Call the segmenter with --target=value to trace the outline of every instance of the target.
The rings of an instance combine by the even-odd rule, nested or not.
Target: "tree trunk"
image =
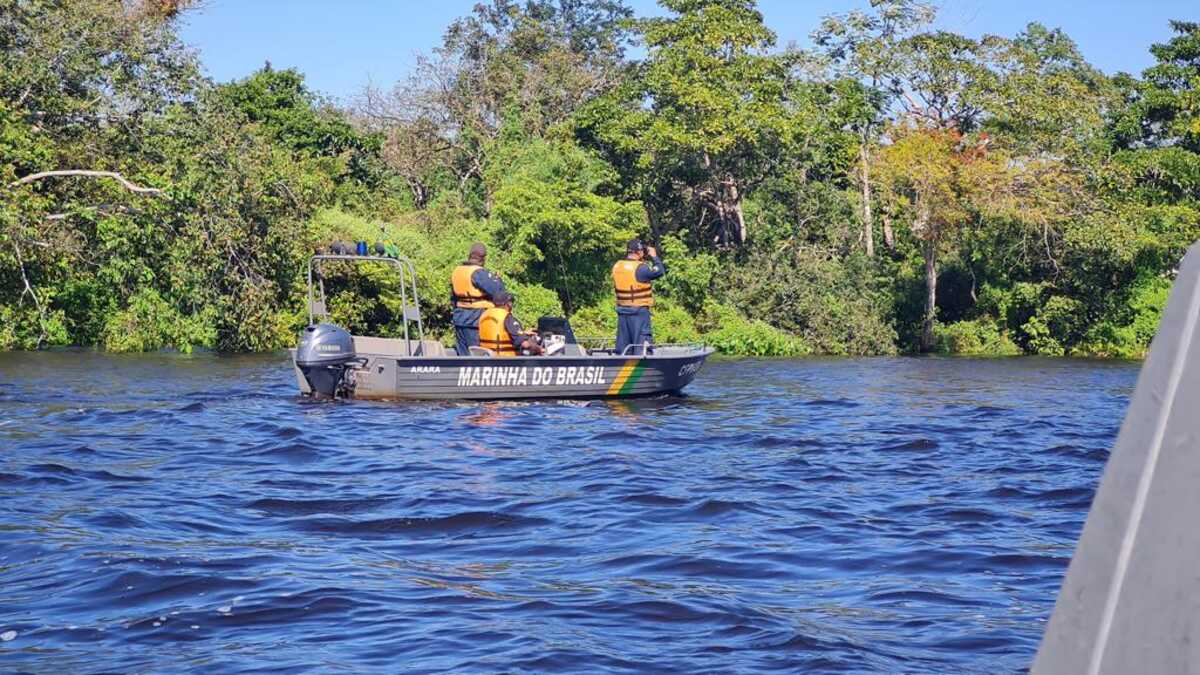
[[[885,246],[891,251],[895,251],[895,239],[890,216],[885,209],[881,215],[884,239]]]
[[[742,201],[741,196],[737,189],[736,185],[731,185],[731,202],[728,209],[733,218],[736,230],[735,232],[738,244],[741,245],[745,243],[747,238],[747,230],[742,205]]]
[[[414,207],[419,210],[423,210],[427,204],[427,194],[425,186],[419,179],[411,177],[407,179],[413,199]]]
[[[713,211],[718,233],[714,240],[726,246],[732,243],[740,246],[746,242],[748,234],[743,209],[743,196],[734,177],[728,174],[724,179],[718,182],[711,188],[706,188],[699,191],[701,202]]]
[[[933,351],[934,345],[934,324],[936,316],[937,258],[937,237],[930,237],[924,240],[922,249],[925,265],[926,289],[927,293],[925,313],[920,341],[920,351],[925,352]]]
[[[866,252],[869,257],[874,257],[873,218],[872,213],[870,179],[866,132],[864,130],[860,146],[860,163],[861,181],[863,230]]]

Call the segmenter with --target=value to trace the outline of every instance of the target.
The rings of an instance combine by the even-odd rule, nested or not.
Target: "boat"
[[[537,399],[604,399],[676,394],[693,381],[714,349],[703,344],[629,345],[620,354],[609,344],[579,343],[565,318],[542,317],[537,328],[544,344],[550,345],[546,355],[501,357],[484,348],[472,347],[465,357],[438,341],[425,339],[413,263],[403,256],[320,254],[311,257],[308,268],[308,324],[301,334],[297,348],[289,351],[301,394],[310,398],[403,400],[407,399],[492,400]],[[341,262],[392,265],[399,271],[402,337],[358,336],[328,321],[322,266]]]

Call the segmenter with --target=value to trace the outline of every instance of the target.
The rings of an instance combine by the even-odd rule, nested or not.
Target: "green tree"
[[[1114,117],[1113,134],[1116,144],[1122,148],[1175,146],[1193,153],[1200,153],[1200,103],[1196,100],[1200,89],[1200,22],[1173,21],[1170,26],[1177,35],[1166,43],[1152,45],[1150,51],[1159,62],[1143,72],[1143,82],[1137,82],[1128,77],[1122,78],[1126,96],[1125,107],[1119,109]]]
[[[1175,21],[1170,24],[1176,35],[1167,42],[1149,48],[1158,62],[1143,72],[1141,81],[1124,74],[1114,78],[1120,101],[1111,107],[1108,132],[1113,154],[1093,188],[1110,207],[1104,214],[1078,222],[1066,232],[1066,271],[1079,296],[1085,298],[1092,325],[1079,349],[1102,355],[1137,356],[1149,346],[1148,326],[1155,327],[1165,300],[1164,285],[1171,279],[1186,248],[1200,236],[1200,104],[1200,23]]]
[[[615,87],[620,79],[627,33],[623,26],[631,12],[620,0],[494,0],[476,5],[471,14],[452,22],[434,55],[420,57],[413,74],[387,91],[367,87],[355,109],[362,126],[385,135],[384,159],[405,180],[417,208],[427,207],[439,191],[456,190],[464,201],[472,203],[478,213],[485,213],[491,203],[482,183],[489,150],[504,127],[519,123],[524,133],[537,137],[567,120],[584,102]]]
[[[1153,45],[1151,51],[1159,62],[1145,71],[1140,82],[1126,76],[1119,79],[1125,104],[1112,119],[1112,140],[1118,151],[1117,161],[1135,182],[1136,197],[1144,203],[1159,205],[1190,205],[1200,201],[1200,23],[1175,21],[1171,25],[1177,35],[1166,43]]]
[[[913,237],[918,240],[923,261],[926,294],[920,341],[921,351],[933,350],[935,342],[934,330],[937,304],[938,262],[952,242],[955,233],[971,215],[971,202],[979,190],[969,157],[960,150],[963,138],[957,131],[897,125],[889,131],[892,142],[878,154],[876,170],[890,208],[904,218]]]
[[[314,157],[338,158],[334,180],[347,183],[353,182],[365,190],[374,187],[381,181],[379,155],[382,145],[382,135],[360,133],[329,103],[315,94],[305,85],[303,75],[293,69],[275,70],[268,64],[246,78],[216,87],[216,98],[223,104],[242,113],[250,122],[258,125],[280,146]]]
[[[35,346],[48,342],[98,343],[116,349],[207,346],[233,350],[275,348],[290,340],[299,266],[309,245],[302,225],[312,205],[331,200],[339,159],[284,146],[199,78],[195,62],[173,32],[179,5],[33,2],[6,3],[1,22],[0,122],[8,151],[0,159],[0,285],[0,312],[19,328],[3,337],[10,345]]]
[[[492,213],[497,241],[505,252],[510,266],[522,279],[557,290],[568,313],[610,297],[609,268],[622,253],[624,243],[645,227],[645,215],[640,203],[622,203],[598,193],[616,178],[611,168],[568,143],[530,140],[507,143],[496,149],[488,175],[494,202]]]
[[[1093,178],[1104,173],[1108,155],[1103,143],[1104,113],[1113,103],[1111,81],[1088,64],[1070,39],[1060,31],[1032,24],[1012,39],[988,37],[983,42],[996,75],[978,95],[983,109],[978,137],[987,142],[986,151],[1005,160],[1003,179],[994,184],[994,191],[959,231],[957,258],[950,271],[969,274],[970,287],[959,286],[956,297],[945,295],[952,317],[976,316],[1008,327],[1022,347],[1043,353],[1062,353],[1078,338],[1080,332],[1057,317],[1062,307],[1073,306],[1081,319],[1086,313],[1076,298],[1080,288],[1064,265],[1068,232],[1079,224],[1102,217],[1110,208],[1101,197]],[[990,299],[1008,293],[1008,299],[976,306],[980,288],[986,288]]]
[[[776,36],[764,24],[752,0],[661,0],[673,16],[637,20],[637,31],[645,43],[649,54],[624,87],[581,114],[582,139],[597,145],[632,177],[627,179],[651,209],[652,221],[659,231],[683,224],[675,204],[684,203],[697,220],[687,224],[694,234],[711,233],[711,241],[733,245],[744,243],[748,235],[743,208],[744,199],[774,171],[786,162],[799,139],[798,110],[788,101],[790,56],[770,54]]]
[[[937,14],[931,4],[917,0],[871,0],[871,12],[855,11],[825,17],[811,36],[814,43],[829,62],[834,78],[849,77],[864,84],[859,105],[850,119],[858,137],[858,184],[861,196],[862,238],[867,256],[874,256],[874,222],[872,204],[871,162],[877,133],[884,121],[884,117],[904,92],[897,87],[904,68],[902,43],[915,32],[931,23]],[[889,221],[885,219],[883,232],[886,247],[894,247],[894,235]]]
[[[4,341],[30,347],[71,341],[72,316],[60,303],[65,281],[74,274],[91,242],[76,225],[81,211],[89,219],[115,217],[155,206],[162,194],[152,170],[128,151],[141,141],[142,123],[187,97],[199,81],[196,65],[175,38],[171,19],[186,3],[175,3],[150,12],[143,3],[62,3],[45,0],[0,0],[0,133],[0,282],[0,311],[9,325],[19,326]]]

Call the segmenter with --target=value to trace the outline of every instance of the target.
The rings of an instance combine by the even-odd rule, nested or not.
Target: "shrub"
[[[1066,352],[1061,342],[1053,336],[1051,329],[1040,316],[1033,316],[1022,326],[1021,330],[1025,337],[1026,350],[1031,353],[1047,356],[1061,356]]]
[[[801,339],[783,332],[759,320],[743,320],[726,325],[711,333],[704,335],[704,341],[724,354],[763,357],[767,356],[790,357],[809,354],[811,350]]]
[[[195,347],[213,347],[217,340],[215,320],[215,309],[211,308],[198,314],[187,316],[182,315],[152,288],[145,288],[131,297],[126,307],[110,317],[103,329],[102,344],[105,349],[118,352],[151,351],[167,348],[174,348],[188,353]]]
[[[655,341],[659,343],[681,343],[696,342],[701,339],[701,334],[697,329],[695,316],[677,303],[665,299],[657,301],[653,311],[652,325]]]
[[[1170,292],[1171,282],[1163,277],[1142,276],[1132,285],[1128,302],[1117,304],[1118,309],[1092,326],[1075,352],[1081,355],[1122,358],[1140,358],[1144,357],[1156,332]]]
[[[703,252],[690,252],[680,236],[668,235],[662,238],[660,253],[670,272],[655,282],[656,290],[692,312],[699,312],[709,300],[711,288],[720,268],[720,262],[714,254]]]
[[[978,319],[958,322],[946,325],[940,324],[935,326],[936,350],[942,353],[964,355],[1003,356],[1020,354],[1021,350],[1006,334],[995,321],[986,317]]]
[[[70,344],[67,328],[67,315],[61,310],[51,310],[47,312],[44,322],[32,302],[22,306],[0,306],[0,350],[21,349],[35,349],[40,346]],[[39,337],[43,338],[39,346]]]
[[[612,303],[600,303],[582,309],[572,314],[570,318],[572,328],[578,338],[591,338],[612,340],[616,332],[616,315]]]
[[[703,340],[722,353],[730,355],[791,357],[810,354],[812,350],[802,339],[773,327],[763,321],[744,317],[731,307],[711,304],[706,310],[705,322],[714,328],[703,334]]]
[[[860,255],[839,261],[832,252],[809,246],[787,246],[782,248],[753,251],[744,261],[725,261],[728,273],[723,290],[723,301],[784,331],[798,336],[814,350],[821,353],[850,355],[895,353],[897,335],[890,318],[891,304],[884,279],[873,262]]]

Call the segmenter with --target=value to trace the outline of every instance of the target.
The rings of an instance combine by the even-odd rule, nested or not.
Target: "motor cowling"
[[[296,351],[295,362],[308,384],[315,398],[337,398],[347,394],[353,385],[346,373],[358,364],[359,360],[354,348],[353,338],[347,330],[336,325],[323,323],[307,326],[301,334],[301,339]]]

